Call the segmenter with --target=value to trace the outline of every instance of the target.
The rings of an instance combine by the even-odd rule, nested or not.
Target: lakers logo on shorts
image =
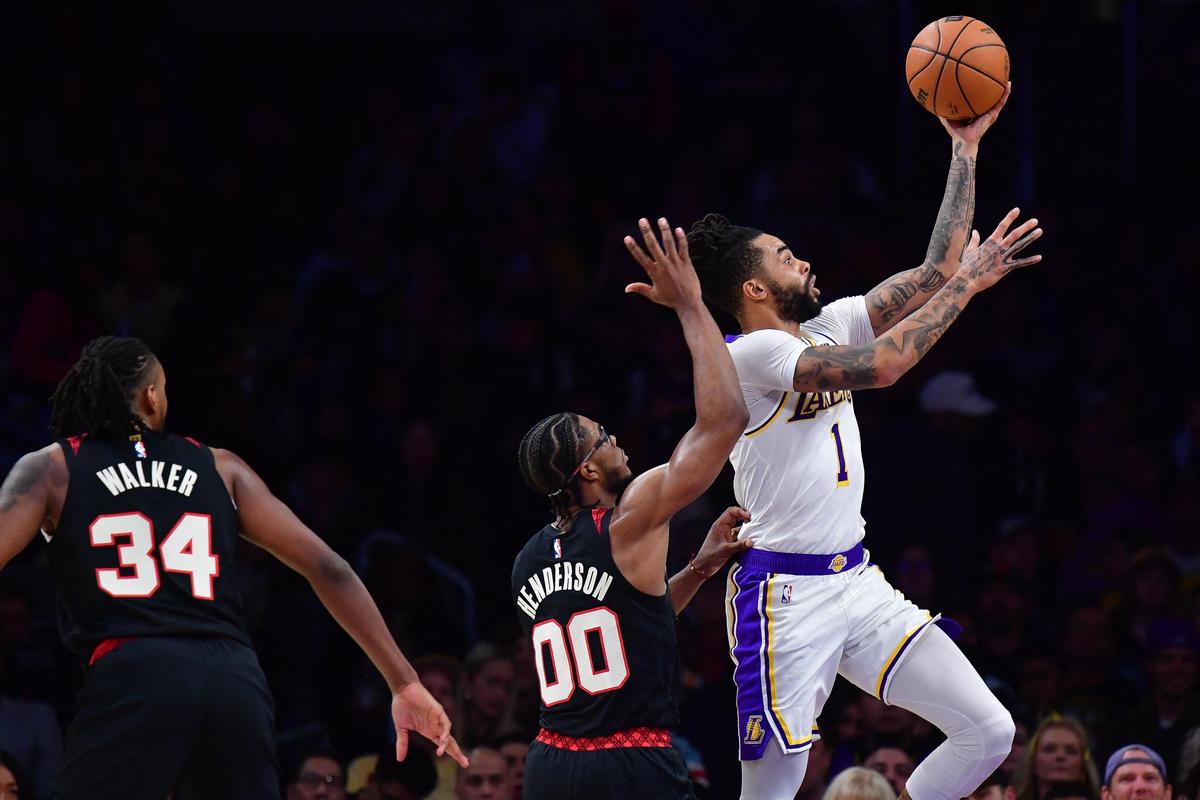
[[[760,743],[764,737],[764,731],[762,727],[763,715],[750,715],[747,720],[746,725],[746,732],[744,740],[745,744],[752,745]]]
[[[831,561],[828,567],[828,569],[835,573],[839,573],[847,565],[848,561],[844,555],[838,553]]]

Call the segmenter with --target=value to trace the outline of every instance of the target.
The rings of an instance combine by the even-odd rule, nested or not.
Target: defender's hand
[[[1019,253],[1043,234],[1042,228],[1036,228],[1037,218],[1031,218],[1010,232],[1009,228],[1019,215],[1019,209],[1014,208],[1001,221],[991,236],[980,244],[978,231],[974,231],[961,263],[959,274],[966,276],[977,291],[989,288],[1012,270],[1040,262],[1042,255],[1034,255],[1023,258],[1015,258]]]
[[[416,731],[436,744],[438,757],[448,752],[463,768],[470,765],[450,731],[451,723],[443,708],[419,682],[415,682],[393,695],[392,714],[397,736],[396,757],[399,762],[407,756],[409,731]]]
[[[750,520],[750,513],[739,507],[735,506],[727,509],[712,525],[699,552],[692,561],[693,569],[707,579],[722,568],[732,556],[751,548],[751,541],[737,539],[742,524]]]
[[[651,279],[650,284],[640,282],[627,285],[624,292],[640,294],[659,304],[675,309],[702,302],[700,284],[689,255],[686,235],[681,227],[672,232],[666,218],[659,218],[658,225],[662,239],[661,247],[646,218],[638,221],[646,247],[645,251],[629,235],[622,240],[630,253]]]
[[[953,139],[960,139],[965,142],[977,144],[984,134],[992,125],[1005,105],[1011,93],[1011,82],[1008,82],[1000,98],[993,107],[976,118],[968,121],[956,121],[938,117],[941,122]]]

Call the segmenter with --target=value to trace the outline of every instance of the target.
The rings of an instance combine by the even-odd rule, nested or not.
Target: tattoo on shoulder
[[[7,511],[14,507],[19,499],[27,494],[40,482],[44,479],[51,466],[51,457],[47,451],[41,450],[22,457],[12,468],[0,489],[0,511]]]

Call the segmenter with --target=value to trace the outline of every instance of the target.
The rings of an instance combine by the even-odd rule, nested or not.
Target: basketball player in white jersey
[[[777,237],[708,214],[688,235],[689,247],[708,300],[737,317],[744,333],[729,343],[750,415],[748,427],[731,454],[736,499],[752,515],[741,534],[754,544],[729,572],[727,613],[737,689],[738,733],[741,744],[743,800],[792,799],[804,776],[808,749],[819,734],[816,721],[838,673],[884,702],[905,707],[937,725],[949,738],[914,771],[901,800],[956,800],[971,793],[1010,751],[1014,722],[936,620],[891,588],[878,568],[869,566],[862,542],[866,527],[860,513],[865,477],[851,390],[889,386],[911,368],[947,330],[971,298],[1015,268],[1040,261],[1040,256],[1016,257],[1041,232],[1034,218],[1010,230],[1019,212],[1013,209],[984,243],[971,233],[977,145],[1008,97],[1008,88],[997,106],[970,124],[944,123],[954,148],[946,190],[924,264],[889,278],[865,296],[848,297],[821,308],[812,268]]]

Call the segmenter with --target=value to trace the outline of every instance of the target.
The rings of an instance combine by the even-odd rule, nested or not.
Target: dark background
[[[967,624],[964,645],[1005,702],[1030,726],[1052,708],[1082,716],[1099,750],[1129,740],[1129,710],[1157,696],[1146,648],[1154,621],[1173,618],[1195,635],[1200,554],[1200,417],[1195,138],[1200,108],[1200,7],[1192,0],[1061,2],[712,2],[370,3],[321,10],[288,4],[34,4],[5,11],[0,54],[0,469],[49,441],[47,397],[86,341],[101,332],[141,336],[159,355],[168,373],[172,429],[240,453],[323,538],[359,567],[407,653],[464,656],[481,640],[511,648],[517,637],[507,578],[514,553],[548,517],[548,505],[521,485],[514,456],[521,434],[545,414],[571,408],[617,432],[636,470],[662,462],[693,418],[689,358],[673,316],[620,290],[637,272],[619,242],[643,214],[687,226],[710,209],[781,236],[815,266],[826,298],[864,293],[892,272],[920,264],[945,183],[949,137],[908,95],[901,72],[908,41],[930,19],[953,12],[986,18],[1011,49],[1013,99],[980,147],[976,225],[985,235],[1012,205],[1042,220],[1044,262],[977,298],[941,344],[892,389],[855,395],[870,480],[864,508],[873,558],[912,597]],[[240,565],[248,619],[277,700],[282,748],[329,744],[350,757],[387,741],[377,680],[297,576],[248,547]],[[54,644],[53,597],[39,538],[0,578],[11,603],[3,673],[6,694],[48,702],[68,721],[79,671]],[[714,579],[680,625],[688,683],[683,734],[701,750],[718,797],[737,779],[719,584]],[[926,413],[918,400],[925,382],[946,368],[968,371],[1000,410],[982,418]],[[675,525],[671,567],[681,566],[731,495],[728,474]],[[1023,685],[1031,659],[1056,673],[1054,692]],[[1195,641],[1175,636],[1190,659],[1186,695],[1195,706]],[[1071,635],[1091,610],[1099,621],[1080,637]],[[529,682],[518,652],[517,684]]]

